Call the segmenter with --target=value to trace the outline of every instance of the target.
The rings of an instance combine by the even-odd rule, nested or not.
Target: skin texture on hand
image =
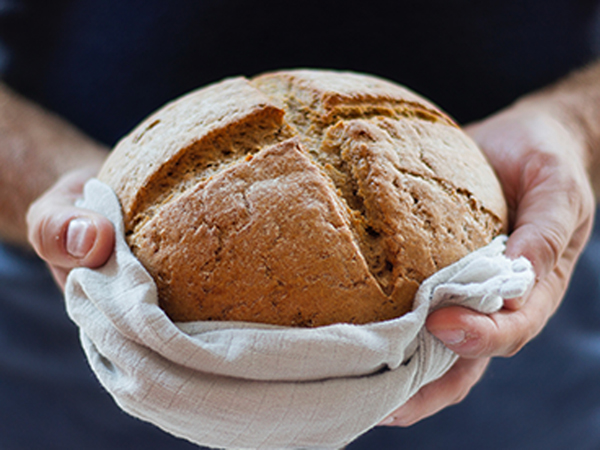
[[[67,275],[72,268],[81,266],[93,268],[103,265],[111,255],[114,247],[114,232],[112,224],[107,218],[95,212],[75,207],[75,201],[82,196],[84,183],[98,172],[96,166],[82,168],[68,173],[31,205],[27,217],[29,240],[37,253],[46,261],[58,285],[64,290]]]
[[[512,356],[539,333],[558,307],[564,295],[576,262],[591,232],[595,207],[595,202],[588,174],[587,142],[575,127],[570,127],[567,120],[545,104],[525,101],[517,104],[481,122],[467,127],[467,131],[485,152],[496,171],[504,188],[510,212],[511,231],[506,253],[510,257],[526,256],[532,263],[536,274],[536,283],[529,295],[519,299],[506,301],[503,310],[486,316],[461,307],[450,307],[439,310],[430,315],[426,324],[428,330],[461,357],[446,375],[422,389],[408,402],[383,421],[381,425],[408,426],[462,400],[482,376],[491,356]]]

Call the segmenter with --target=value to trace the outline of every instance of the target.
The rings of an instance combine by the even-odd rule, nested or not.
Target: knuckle
[[[555,266],[563,252],[563,251],[567,244],[566,236],[569,234],[565,226],[559,222],[555,222],[549,226],[536,230],[537,235],[537,239],[536,245],[543,261],[548,261],[551,268]]]
[[[536,184],[544,181],[550,178],[555,178],[559,172],[558,170],[561,165],[561,157],[555,152],[537,147],[532,147],[527,153],[525,157],[525,162],[523,168],[523,172],[524,180],[528,181],[533,184]]]
[[[534,335],[537,328],[527,316],[519,310],[509,313],[512,317],[511,321],[494,322],[494,328],[485,333],[481,333],[477,347],[471,353],[468,357],[475,358],[481,358],[498,356],[503,357],[511,357],[518,353],[530,340]]]

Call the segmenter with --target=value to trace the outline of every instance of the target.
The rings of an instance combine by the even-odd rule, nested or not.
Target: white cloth
[[[81,342],[93,371],[121,408],[132,415],[198,444],[218,448],[273,449],[294,448],[340,448],[374,426],[413,395],[419,388],[443,375],[458,358],[423,327],[430,310],[449,303],[464,305],[486,313],[498,310],[505,299],[523,295],[533,283],[534,275],[530,264],[526,259],[510,260],[503,256],[505,238],[499,238],[455,264],[440,271],[424,282],[416,297],[413,311],[396,320],[359,326],[342,324],[310,329],[301,329],[228,322],[172,323],[158,306],[155,284],[125,244],[119,203],[111,189],[96,179],[86,184],[83,206],[102,213],[111,219],[117,230],[116,250],[107,265],[95,270],[79,268],[70,272],[66,292],[67,311],[80,328]]]

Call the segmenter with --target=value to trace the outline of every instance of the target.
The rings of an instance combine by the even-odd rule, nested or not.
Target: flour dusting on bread
[[[413,297],[423,279],[489,242],[506,228],[506,205],[495,174],[474,142],[439,108],[408,89],[380,78],[356,73],[315,70],[291,70],[265,74],[251,79],[231,78],[186,95],[154,113],[116,146],[98,177],[113,188],[121,201],[129,246],[157,283],[161,306],[174,321],[213,320],[258,322],[289,326],[320,326],[341,322],[360,324],[396,318],[410,311]]]

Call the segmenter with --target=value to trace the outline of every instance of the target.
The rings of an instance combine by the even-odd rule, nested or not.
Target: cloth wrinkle
[[[66,290],[67,312],[80,329],[81,341],[90,365],[101,383],[123,410],[166,431],[200,445],[219,448],[292,449],[296,448],[337,449],[353,441],[411,398],[422,386],[442,376],[458,357],[425,329],[425,320],[431,311],[449,304],[463,305],[487,314],[502,308],[503,299],[524,295],[533,283],[534,274],[530,263],[523,258],[512,261],[503,255],[506,237],[502,236],[424,281],[416,295],[413,310],[400,318],[384,322],[362,325],[339,324],[311,329],[299,329],[247,323],[213,322],[172,323],[159,307],[154,283],[130,251],[124,239],[120,206],[113,190],[94,178],[86,184],[81,205],[104,214],[114,223],[117,234],[114,254],[106,265],[97,269],[75,268],[69,275]]]

